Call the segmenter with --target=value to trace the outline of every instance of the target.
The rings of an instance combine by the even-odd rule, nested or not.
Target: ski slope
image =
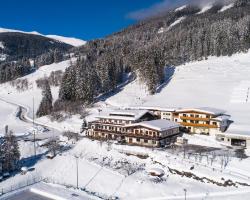
[[[223,12],[229,9],[234,7],[234,3],[231,3],[231,4],[223,6],[219,12]]]
[[[212,5],[208,5],[204,6],[197,14],[199,14],[197,15],[202,14],[206,12],[212,8],[214,6]]]
[[[160,92],[152,96],[146,93],[141,83],[135,81],[125,86],[121,92],[107,99],[106,102],[112,105],[121,107],[138,106],[138,105],[164,107],[171,108],[208,107],[214,107],[226,110],[227,114],[231,115],[234,122],[231,127],[235,132],[239,131],[239,133],[246,131],[250,132],[250,125],[249,121],[250,117],[250,58],[250,51],[247,53],[242,53],[236,54],[230,57],[211,57],[206,60],[193,62],[174,68],[173,75],[169,76],[165,86],[162,88]],[[173,70],[173,68],[168,69]]]

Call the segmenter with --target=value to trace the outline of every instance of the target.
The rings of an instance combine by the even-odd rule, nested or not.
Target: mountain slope
[[[34,58],[38,56],[48,52],[48,51],[52,51],[57,49],[61,51],[66,51],[73,47],[72,46],[55,40],[38,35],[33,34],[29,34],[17,32],[3,32],[1,33],[0,34],[0,40],[3,48],[0,48],[0,54],[3,54],[7,56],[7,60],[11,61],[12,60],[17,60],[25,57],[28,58]]]
[[[100,40],[91,41],[79,48],[73,51],[81,57],[77,63],[66,71],[63,83],[60,92],[60,101],[75,101],[90,102],[94,100],[94,97],[100,94],[114,90],[123,80],[122,78],[124,73],[131,72],[137,76],[144,82],[151,94],[155,93],[158,87],[164,80],[164,66],[177,66],[187,62],[206,59],[210,56],[230,56],[238,52],[246,52],[250,47],[250,5],[249,0],[236,0],[232,6],[222,12],[223,7],[228,6],[228,4],[218,3],[210,4],[203,7],[191,4],[184,6],[180,9],[170,10],[152,18],[142,21],[108,37]],[[85,80],[93,80],[93,82],[86,83]],[[70,88],[66,86],[70,84]]]
[[[145,86],[137,80],[127,85],[118,93],[108,98],[105,102],[110,105],[121,107],[147,106],[152,107],[178,108],[213,107],[220,108],[227,111],[228,114],[232,116],[233,123],[228,131],[229,132],[238,133],[244,133],[248,131],[249,136],[250,124],[249,125],[250,114],[250,61],[250,50],[246,53],[239,53],[230,57],[226,56],[220,57],[209,57],[207,60],[191,62],[184,65],[179,66],[175,68],[171,67],[166,67],[166,72],[169,72],[164,85],[159,92],[152,96],[144,89]]]
[[[60,41],[67,44],[74,46],[74,47],[78,47],[83,45],[86,44],[86,41],[84,41],[80,39],[70,37],[66,37],[55,35],[46,35],[46,37],[54,39],[58,41]]]
[[[16,32],[28,34],[38,35],[53,39],[75,47],[81,46],[85,44],[86,42],[87,41],[83,41],[83,40],[71,37],[67,37],[55,35],[44,35],[35,31],[29,32],[22,31],[18,30],[2,28],[0,28],[0,33],[12,32]]]

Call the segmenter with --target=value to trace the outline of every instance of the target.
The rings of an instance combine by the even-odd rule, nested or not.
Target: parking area
[[[8,197],[3,198],[3,199],[0,197],[1,200],[52,200],[54,199],[47,198],[37,194],[31,192],[27,190],[20,192]]]

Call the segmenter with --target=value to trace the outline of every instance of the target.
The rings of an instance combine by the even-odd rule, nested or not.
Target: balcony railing
[[[217,125],[205,124],[199,124],[191,123],[181,122],[181,125],[186,126],[200,127],[211,128],[218,128],[218,126]]]
[[[106,134],[110,134],[122,136],[132,137],[137,138],[150,139],[154,139],[158,140],[162,138],[162,137],[157,136],[143,135],[138,133],[124,132],[111,130],[97,129],[93,129],[93,131]]]
[[[110,130],[102,129],[93,129],[93,131],[103,133],[117,134],[123,134],[123,132],[119,131]]]
[[[195,117],[181,116],[180,115],[180,119],[184,120],[188,120],[201,121],[210,121],[210,119],[208,118]]]

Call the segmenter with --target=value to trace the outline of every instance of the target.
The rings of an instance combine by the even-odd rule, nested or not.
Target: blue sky
[[[152,8],[162,7],[162,5],[166,0],[1,0],[0,27],[16,29],[26,31],[37,31],[44,34],[54,34],[75,37],[87,40],[103,37],[111,33],[119,30],[135,22],[135,18],[140,18],[140,15],[152,10]]]

